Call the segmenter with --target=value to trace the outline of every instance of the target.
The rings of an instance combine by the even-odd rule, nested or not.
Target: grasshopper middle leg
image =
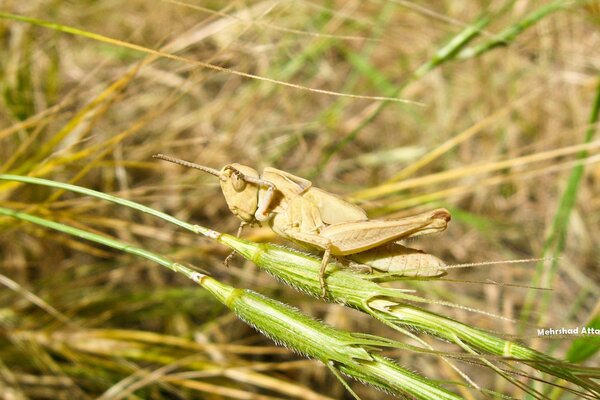
[[[305,243],[309,243],[315,247],[325,250],[323,256],[319,274],[319,281],[321,289],[321,297],[325,298],[327,293],[326,287],[325,276],[327,265],[329,264],[331,257],[333,244],[332,241],[327,238],[314,234],[292,230],[285,232],[287,236]]]
[[[331,256],[331,250],[329,245],[325,250],[325,252],[322,259],[321,267],[319,273],[319,281],[321,289],[321,298],[325,298],[327,293],[325,279],[325,274],[328,263]]]

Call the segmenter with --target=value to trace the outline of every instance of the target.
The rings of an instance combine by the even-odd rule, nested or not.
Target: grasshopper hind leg
[[[326,269],[330,261],[334,244],[329,238],[323,237],[315,233],[302,232],[294,229],[290,229],[283,232],[282,236],[287,237],[302,243],[309,244],[311,247],[324,250],[322,261],[319,273],[319,280],[321,291],[321,297],[326,299],[327,292],[325,278]]]

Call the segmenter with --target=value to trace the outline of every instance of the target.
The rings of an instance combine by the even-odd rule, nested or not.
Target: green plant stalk
[[[462,346],[466,344],[480,352],[502,356],[510,355],[533,367],[582,386],[589,388],[589,382],[578,377],[580,367],[564,363],[520,344],[500,338],[488,332],[474,328],[448,318],[401,303],[397,300],[425,303],[429,301],[400,289],[383,287],[377,283],[377,279],[367,274],[358,274],[331,263],[328,268],[326,278],[328,299],[343,304],[367,313],[390,327],[402,331],[403,327],[419,330]],[[47,186],[68,190],[106,200],[156,216],[190,231],[208,236],[233,249],[262,269],[291,286],[299,290],[317,297],[321,296],[319,277],[321,260],[315,256],[302,253],[267,243],[254,243],[179,220],[169,215],[140,204],[89,189],[39,178],[25,177],[10,175],[0,175],[0,180],[10,180]],[[178,266],[178,271],[191,278],[192,271]],[[169,263],[166,259],[159,258],[155,260],[165,266]],[[103,244],[110,245],[112,239],[104,238]],[[599,375],[597,370],[591,371],[586,372]],[[132,248],[115,247],[125,251]],[[147,253],[143,250],[139,255],[143,256]],[[592,382],[592,387],[599,387]]]
[[[464,49],[457,55],[456,59],[464,59],[475,58],[488,51],[501,46],[507,46],[519,36],[522,32],[531,27],[547,16],[553,13],[566,8],[572,2],[567,2],[563,0],[558,0],[540,7],[529,14],[525,18],[505,29],[492,39],[478,45]]]
[[[185,222],[165,213],[146,206],[139,203],[94,190],[67,183],[63,183],[45,179],[25,176],[6,174],[0,174],[0,180],[12,181],[51,187],[65,190],[86,195],[104,200],[131,208],[159,218],[195,233],[211,237],[215,236],[217,233],[207,228]]]
[[[197,281],[228,307],[241,319],[276,342],[291,348],[309,357],[317,359],[351,376],[381,389],[417,398],[456,399],[461,397],[448,391],[410,371],[402,368],[385,358],[369,352],[364,348],[376,348],[382,344],[380,341],[365,337],[360,337],[327,326],[284,304],[265,297],[249,290],[237,289],[204,275]]]
[[[460,399],[461,397],[443,388],[438,383],[399,366],[391,361],[372,352],[382,346],[395,347],[405,347],[401,344],[384,338],[365,335],[356,335],[329,327],[289,306],[249,290],[232,287],[191,269],[147,250],[128,245],[120,241],[25,213],[0,207],[0,215],[9,216],[114,248],[153,261],[187,277],[198,283],[229,308],[242,320],[276,342],[306,356],[318,359],[330,367],[339,370],[347,375],[385,391],[401,396],[410,396],[416,399]]]
[[[378,284],[379,277],[366,274],[359,274],[332,263],[328,267],[326,279],[329,300],[363,311],[389,326],[402,332],[404,327],[425,332],[461,346],[467,345],[480,352],[501,356],[510,356],[537,369],[590,389],[600,391],[595,383],[576,376],[583,368],[565,363],[517,343],[500,338],[490,333],[415,307],[399,301],[422,303],[431,303],[426,299],[410,294],[405,290],[385,287]],[[53,187],[72,191],[106,200],[138,210],[165,220],[183,228],[212,238],[236,251],[259,267],[292,287],[316,297],[322,296],[319,278],[321,261],[318,257],[267,243],[254,243],[179,220],[169,215],[132,201],[123,199],[93,190],[69,184],[56,182],[44,179],[11,175],[0,175],[0,180],[9,180]],[[159,258],[154,260],[168,267],[169,260]],[[190,269],[178,269],[191,278]],[[106,245],[110,245],[112,239],[104,238]],[[125,251],[132,248],[115,247]],[[408,348],[397,343],[393,346]],[[145,256],[145,249],[138,255]],[[598,371],[586,371],[598,375]]]
[[[97,243],[150,260],[168,268],[178,273],[182,273],[189,278],[196,272],[191,269],[180,264],[174,263],[163,257],[152,252],[133,246],[128,245],[120,241],[76,228],[63,224],[48,220],[25,213],[2,207],[0,207],[0,215],[8,216],[33,223],[39,225],[74,236]]]
[[[551,375],[559,377],[600,394],[600,386],[590,379],[580,377],[581,367],[563,362],[515,342],[501,338],[483,330],[472,327],[451,319],[398,301],[399,300],[427,303],[427,300],[398,289],[383,287],[365,274],[360,274],[339,268],[334,264],[329,264],[326,282],[329,299],[341,303],[369,314],[383,323],[395,329],[407,328],[420,331],[451,342],[463,347],[467,345],[478,352],[512,358]],[[319,278],[321,260],[311,255],[301,253],[267,243],[258,244],[246,241],[223,233],[217,240],[225,244],[256,264],[260,268],[291,286],[316,297],[321,297]],[[600,377],[600,369],[586,371]]]
[[[584,337],[573,340],[570,347],[567,352],[566,358],[571,362],[581,362],[590,358],[600,350],[600,336],[592,336],[590,337]],[[600,330],[600,304],[597,307],[597,313],[585,324],[588,326]]]
[[[415,80],[419,79],[438,66],[450,60],[454,59],[457,54],[470,42],[481,33],[481,30],[485,28],[491,21],[491,16],[484,15],[477,20],[451,39],[448,43],[438,50],[432,58],[422,65],[414,72],[413,76]]]
[[[497,355],[521,362],[534,368],[586,388],[597,395],[600,395],[600,386],[584,375],[589,373],[599,377],[600,371],[567,363],[512,341],[497,337],[483,330],[472,327],[451,319],[408,305],[401,304],[395,305],[377,304],[377,300],[369,304],[374,308],[387,313],[394,324],[420,330],[457,344],[465,344],[479,352]]]
[[[217,240],[234,250],[270,274],[298,290],[318,298],[321,298],[321,288],[319,280],[319,274],[321,261],[314,256],[279,246],[266,243],[256,243],[244,240],[228,234],[220,234]],[[370,275],[357,273],[330,262],[326,276],[327,298],[332,301],[347,305],[359,309],[364,309],[366,300],[376,296],[398,297],[409,296],[406,290],[384,287],[372,280]],[[417,299],[411,295],[410,299]]]

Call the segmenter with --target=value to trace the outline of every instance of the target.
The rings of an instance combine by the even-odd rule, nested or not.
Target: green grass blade
[[[463,59],[475,58],[495,48],[502,46],[507,46],[517,38],[522,32],[531,27],[547,16],[555,12],[565,9],[572,2],[567,2],[560,0],[542,6],[529,14],[521,20],[507,28],[492,39],[473,47],[463,49],[456,58]]]
[[[182,273],[190,278],[196,272],[191,269],[179,264],[174,263],[163,257],[154,253],[137,247],[131,246],[117,240],[60,223],[52,221],[29,214],[2,207],[0,207],[0,215],[8,216],[32,223],[90,241],[104,245],[118,250],[144,258],[157,263],[179,273]]]
[[[414,79],[417,80],[421,78],[429,72],[437,67],[450,60],[454,59],[457,54],[470,42],[480,34],[481,30],[487,26],[491,21],[491,17],[487,15],[484,15],[468,26],[437,51],[432,58],[419,67],[414,73]]]
[[[188,230],[208,236],[214,235],[213,231],[198,225],[194,225],[178,219],[170,215],[143,205],[139,203],[124,199],[101,192],[75,185],[39,178],[15,175],[7,174],[0,174],[0,180],[12,181],[40,185],[61,189],[90,196],[121,205],[140,211],[159,218]]]
[[[573,340],[573,341],[566,355],[567,360],[574,363],[580,363],[590,358],[600,350],[600,313],[598,313],[590,322],[586,323],[586,333],[580,332],[586,336]]]

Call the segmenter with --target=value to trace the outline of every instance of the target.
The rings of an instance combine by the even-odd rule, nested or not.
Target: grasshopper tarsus
[[[234,256],[235,256],[236,252],[234,249],[224,260],[223,262],[226,267],[229,268],[229,263]],[[248,223],[244,221],[242,221],[239,226],[236,235],[237,238],[240,238],[244,228]]]
[[[231,251],[228,255],[224,260],[223,263],[225,266],[225,267],[229,268],[229,263],[233,257],[234,257],[236,252],[235,251]]]

